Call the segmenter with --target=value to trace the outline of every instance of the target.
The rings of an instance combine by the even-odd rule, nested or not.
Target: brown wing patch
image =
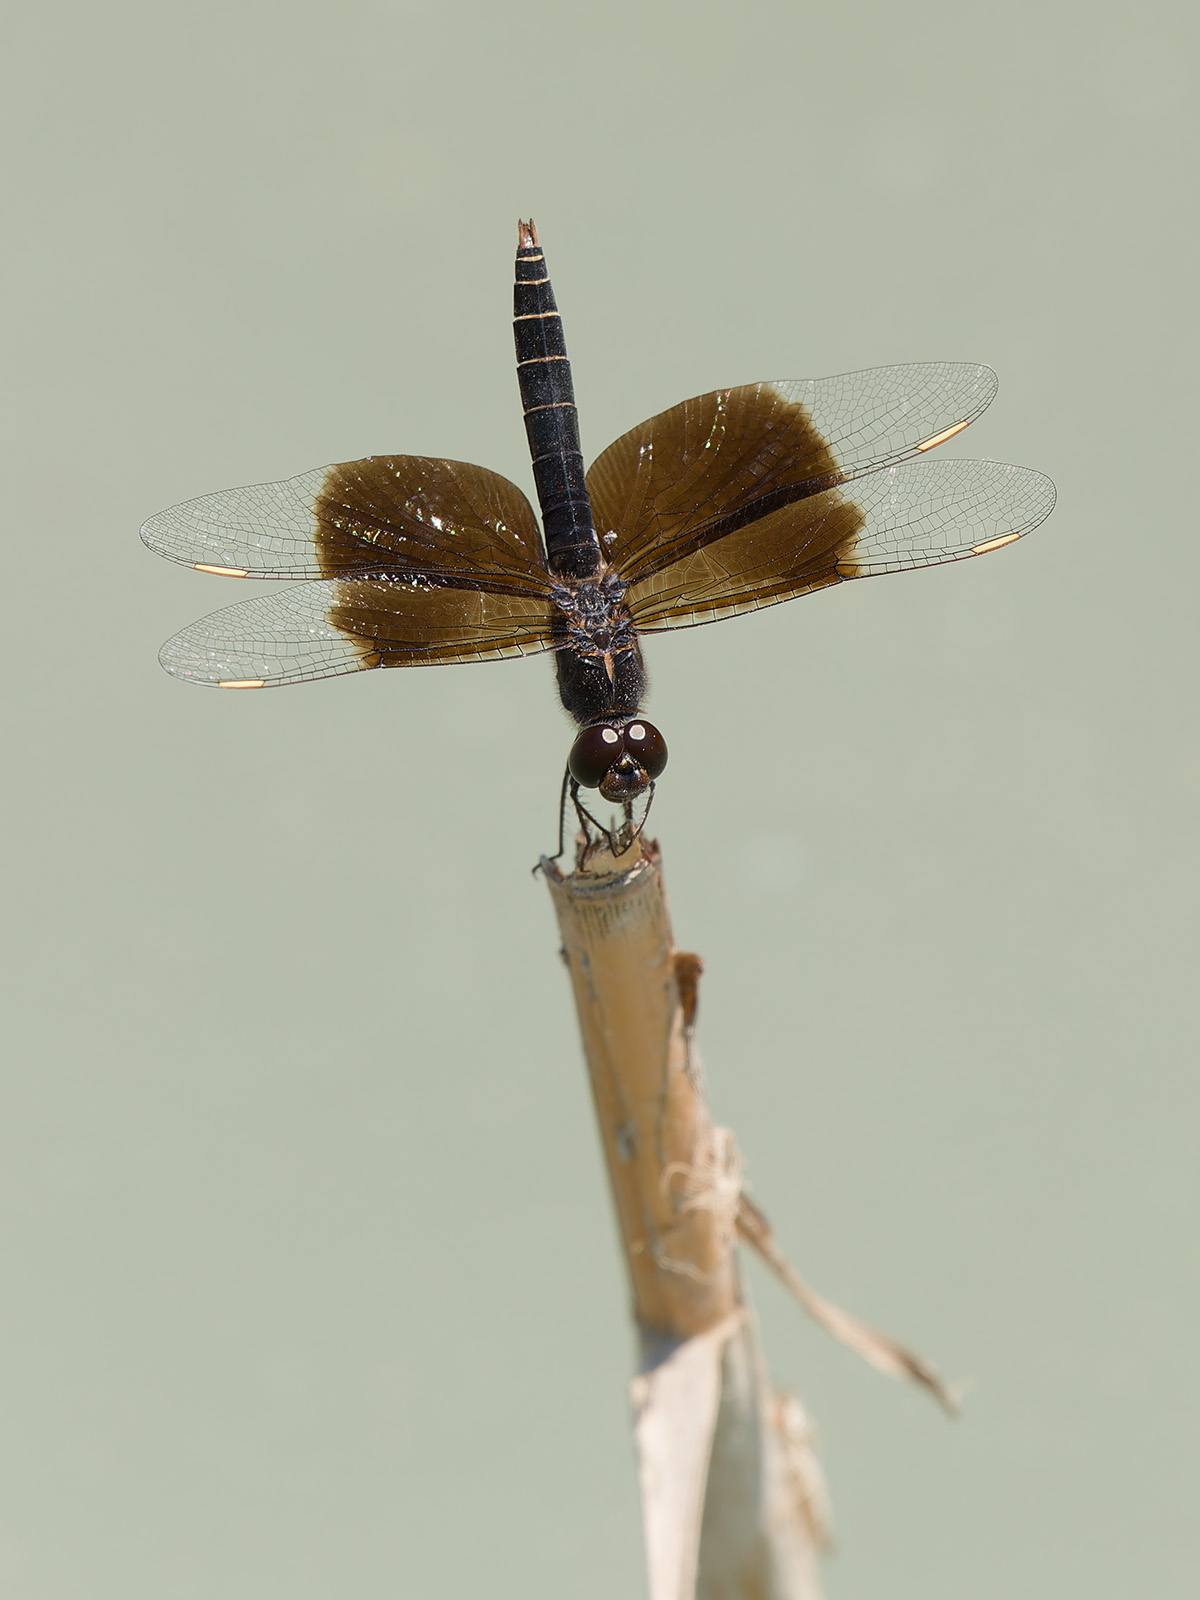
[[[627,601],[638,630],[649,632],[692,626],[764,607],[839,582],[852,562],[864,517],[858,506],[837,489],[811,496],[757,520],[689,554],[632,586]]]
[[[387,667],[463,662],[534,653],[551,647],[551,607],[541,598],[439,587],[422,582],[341,580],[334,588],[327,614],[328,623],[357,643],[365,655],[377,657],[371,664]]]
[[[610,445],[587,472],[587,483],[597,529],[617,536],[605,544],[606,558],[632,580],[651,563],[663,565],[684,555],[690,534],[718,519],[731,518],[753,506],[753,516],[762,516],[772,508],[763,497],[806,484],[813,490],[838,482],[840,467],[803,405],[787,397],[776,384],[761,382],[694,397],[647,421]]]
[[[412,456],[372,457],[328,468],[314,504],[314,549],[321,574],[330,578],[383,570],[430,574],[458,587],[500,592],[546,593],[548,581],[541,537],[530,503],[517,487],[497,473],[473,464]]]

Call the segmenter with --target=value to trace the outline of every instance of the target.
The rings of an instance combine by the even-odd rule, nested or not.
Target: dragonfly
[[[613,834],[590,813],[581,791],[592,790],[621,810],[624,841],[637,836],[668,758],[666,740],[641,711],[647,688],[641,636],[719,621],[852,580],[974,557],[1008,546],[1042,523],[1054,507],[1055,486],[1039,471],[987,460],[927,459],[980,415],[996,394],[997,376],[987,365],[943,362],[888,366],[829,378],[748,383],[689,398],[623,434],[584,471],[570,362],[539,235],[531,220],[519,223],[513,302],[517,373],[541,522],[520,487],[487,468],[454,460],[408,455],[375,456],[190,500],[148,520],[141,535],[152,551],[206,574],[246,579],[301,580],[207,616],[173,636],[159,654],[164,669],[187,682],[236,690],[262,689],[374,669],[474,662],[553,652],[560,701],[578,726],[564,772],[560,825],[569,796],[587,838],[589,822],[616,848]]]

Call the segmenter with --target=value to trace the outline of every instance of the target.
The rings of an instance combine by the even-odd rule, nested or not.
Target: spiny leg
[[[565,852],[565,822],[568,792],[568,787],[572,780],[569,766],[565,768],[560,793],[560,799],[558,811],[558,846],[556,852],[549,859],[553,861],[559,861]]]
[[[588,810],[581,800],[579,783],[572,778],[570,784],[571,799],[585,837],[584,858],[599,842],[592,834],[591,829],[603,837],[614,857],[620,853],[616,838],[611,830],[602,823]]]
[[[647,823],[657,785],[652,781],[649,786],[647,793],[647,804],[640,821],[634,828],[632,814],[632,802],[627,802],[627,825],[631,828],[628,848],[642,835]]]

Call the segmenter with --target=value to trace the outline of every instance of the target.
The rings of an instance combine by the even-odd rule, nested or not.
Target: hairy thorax
[[[611,569],[603,569],[594,577],[561,582],[552,589],[552,600],[563,620],[565,646],[584,656],[610,656],[630,648],[635,642],[633,623],[625,603],[626,587]]]
[[[645,675],[635,629],[625,602],[626,587],[612,570],[602,567],[594,577],[557,582],[551,594],[557,613],[554,626],[559,690],[564,706],[581,725],[606,718],[633,716],[645,691]]]

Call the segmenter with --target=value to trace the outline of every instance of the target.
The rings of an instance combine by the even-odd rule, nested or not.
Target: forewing
[[[423,579],[369,580],[351,579],[305,583],[246,601],[201,619],[167,641],[159,655],[162,666],[178,677],[206,685],[254,688],[303,682],[371,668],[459,663],[508,657],[552,648],[550,606],[541,598],[433,586]]]
[[[513,593],[544,593],[548,582],[542,538],[532,509],[521,490],[500,475],[468,463],[412,456],[380,456],[318,469],[281,482],[254,485],[205,496],[171,508],[148,521],[141,531],[145,543],[159,554],[204,570],[244,577],[281,578],[332,578],[381,573],[423,573],[461,587]]]
[[[745,524],[805,497],[901,461],[954,435],[982,412],[996,393],[996,375],[986,366],[957,363],[929,363],[879,368],[817,380],[785,380],[741,386],[694,397],[647,421],[609,446],[588,470],[587,486],[608,559],[630,583]]]
[[[888,469],[847,488],[827,490],[762,517],[631,586],[627,601],[638,630],[649,632],[697,625],[783,601],[841,581],[962,559],[1007,545],[1039,525],[1052,511],[1056,493],[1049,479],[1029,469],[985,460],[914,461]]]

